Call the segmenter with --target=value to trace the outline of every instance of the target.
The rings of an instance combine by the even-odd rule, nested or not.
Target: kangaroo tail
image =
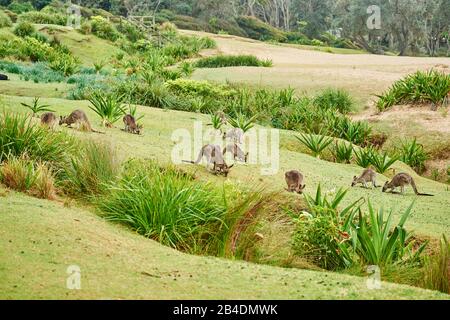
[[[411,180],[411,185],[414,190],[415,194],[419,196],[434,196],[434,195],[423,193],[419,193],[416,186],[415,182],[412,178]]]
[[[198,164],[200,163],[204,153],[204,148],[202,148],[200,152],[196,161],[186,161],[184,160],[181,162],[193,164]]]
[[[195,164],[195,162],[193,161],[182,160],[182,162],[191,164]]]
[[[91,130],[92,132],[100,134],[106,134],[106,132],[102,132],[92,129]]]
[[[417,189],[415,182],[413,178],[411,178],[411,182],[410,183],[416,195],[420,195]]]

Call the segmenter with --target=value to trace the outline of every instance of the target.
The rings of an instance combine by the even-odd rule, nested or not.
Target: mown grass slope
[[[284,172],[288,170],[296,169],[301,171],[305,176],[307,186],[306,193],[313,194],[320,183],[325,191],[335,191],[340,188],[350,188],[353,175],[359,175],[363,169],[355,165],[338,164],[318,159],[303,153],[300,144],[295,138],[296,132],[281,131],[280,169],[276,175],[272,176],[261,175],[262,166],[250,165],[236,165],[227,179],[231,182],[256,187],[263,187],[268,191],[283,192],[285,187]],[[208,116],[192,113],[164,110],[145,107],[138,107],[138,113],[146,116],[142,121],[144,128],[144,136],[130,135],[120,130],[121,122],[117,123],[118,128],[108,129],[101,128],[106,134],[89,134],[70,131],[82,137],[108,141],[116,147],[124,160],[131,157],[150,159],[155,159],[166,163],[171,162],[172,149],[175,144],[172,140],[172,133],[178,129],[186,129],[193,134],[195,121],[203,121],[205,131],[210,120]],[[395,209],[397,216],[416,199],[416,203],[412,215],[406,226],[410,229],[414,229],[418,234],[439,237],[443,234],[450,235],[450,217],[448,208],[450,207],[450,188],[446,185],[418,176],[408,167],[398,161],[393,167],[397,172],[405,171],[413,175],[420,191],[433,194],[435,197],[417,197],[410,187],[405,195],[397,195],[386,193],[382,193],[380,189],[369,190],[358,187],[353,188],[349,191],[344,203],[349,204],[361,197],[369,198],[375,206]],[[88,107],[88,101],[72,101],[52,98],[54,99],[42,99],[42,103],[49,104],[61,115],[67,114],[79,107],[88,113],[94,127],[99,128],[100,121]],[[203,166],[185,165],[179,165],[184,169],[195,172],[200,179],[207,179],[219,184],[225,182],[224,178],[210,175]],[[25,113],[25,108],[21,106],[20,102],[30,103],[33,98],[4,96],[3,100],[7,109]],[[383,184],[394,174],[390,171],[385,176],[379,175],[378,184]],[[300,196],[291,196],[292,201],[300,201]],[[197,155],[197,150],[192,150],[192,161]]]
[[[107,222],[85,209],[64,207],[61,203],[39,200],[0,189],[0,283],[0,298],[5,299],[212,299],[447,299],[447,295],[405,286],[383,283],[383,290],[368,290],[366,284],[366,279],[330,273],[278,268],[221,259],[186,255],[139,236],[119,226]],[[66,289],[67,267],[75,264],[81,268],[81,290],[70,290]]]

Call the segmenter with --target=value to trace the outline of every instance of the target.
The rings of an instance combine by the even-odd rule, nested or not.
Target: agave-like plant
[[[88,100],[92,104],[88,107],[92,110],[102,119],[102,125],[105,127],[113,127],[113,124],[117,122],[126,112],[122,104],[123,96],[119,96],[112,94],[103,94],[97,91],[92,93]]]
[[[401,263],[417,261],[424,250],[428,242],[424,243],[415,249],[417,242],[412,240],[412,234],[406,231],[404,225],[411,214],[414,202],[406,209],[396,227],[392,229],[393,223],[393,210],[390,211],[386,220],[383,208],[376,211],[369,200],[368,205],[369,212],[368,221],[360,211],[359,218],[359,222],[355,230],[357,239],[354,243],[355,249],[358,254],[366,264],[384,266],[395,263]]]
[[[428,156],[424,149],[423,145],[417,143],[416,137],[410,141],[403,141],[398,151],[399,155],[399,159],[410,166],[416,171],[420,173],[425,169],[425,162],[428,158]]]
[[[325,149],[333,142],[333,139],[329,137],[322,135],[304,134],[299,135],[301,136],[296,136],[297,139],[311,151],[313,156],[317,158],[320,158],[320,156]]]
[[[36,96],[31,104],[21,103],[21,105],[31,110],[32,112],[32,116],[35,117],[40,113],[43,112],[53,112],[55,111],[49,108],[50,107],[49,105],[41,104],[39,102],[40,98]]]
[[[336,141],[336,142],[333,149],[332,148],[332,152],[335,158],[335,161],[339,163],[350,163],[351,160],[353,155],[353,147],[352,143],[342,141],[340,143]]]
[[[354,149],[354,158],[357,165],[363,168],[367,168],[371,165],[372,161],[372,154],[376,151],[371,147],[368,147],[364,148]]]
[[[234,118],[231,118],[228,120],[229,124],[235,128],[239,128],[242,129],[245,134],[247,132],[254,127],[254,123],[257,117],[257,115],[254,116],[249,119],[244,115],[240,113]]]
[[[374,150],[372,150],[370,157],[370,162],[374,167],[378,173],[382,174],[386,172],[398,159],[398,157],[389,157],[386,152],[382,154]]]

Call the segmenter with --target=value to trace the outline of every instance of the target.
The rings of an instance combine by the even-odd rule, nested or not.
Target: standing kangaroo
[[[223,153],[224,157],[227,152],[228,152],[232,153],[233,157],[234,160],[238,160],[247,163],[249,153],[244,153],[244,151],[235,143],[233,144],[228,144],[224,150],[223,149]]]
[[[73,124],[77,124],[79,127],[82,126],[86,129],[86,131],[104,134],[103,132],[100,132],[93,129],[84,111],[80,110],[74,110],[69,116],[61,117],[60,118],[59,124],[61,125],[66,124],[70,128]]]
[[[140,135],[141,131],[141,127],[137,124],[135,118],[130,114],[128,114],[123,117],[123,121],[125,125],[125,127],[124,131],[131,133]]]
[[[224,174],[226,178],[230,170],[234,165],[228,166],[225,161],[220,147],[221,146],[208,144],[208,145],[203,146],[200,152],[196,161],[182,161],[184,162],[194,164],[199,164],[204,156],[207,160],[207,169],[209,164],[213,164],[213,172],[216,174]]]
[[[405,173],[400,173],[396,175],[395,175],[390,182],[386,182],[384,186],[383,187],[382,191],[385,192],[390,188],[392,193],[393,192],[395,188],[399,187],[401,188],[401,192],[403,195],[404,191],[406,185],[411,185],[416,195],[423,196],[434,196],[430,194],[419,193],[418,191],[414,180],[409,174]]]
[[[304,177],[303,176],[300,172],[296,170],[292,170],[285,173],[285,179],[288,186],[287,191],[291,192],[295,192],[299,194],[302,194],[306,186],[307,185],[303,184],[302,185]]]
[[[41,124],[44,126],[46,126],[52,129],[56,129],[54,128],[59,124],[59,120],[55,113],[51,112],[47,112],[47,113],[42,114],[40,118],[41,120]]]
[[[359,183],[363,184],[365,188],[368,188],[367,183],[370,182],[372,183],[373,187],[377,188],[382,186],[377,186],[376,183],[376,172],[373,170],[369,168],[367,169],[365,169],[361,175],[359,177],[355,176],[354,175],[353,180],[351,186],[353,187]]]

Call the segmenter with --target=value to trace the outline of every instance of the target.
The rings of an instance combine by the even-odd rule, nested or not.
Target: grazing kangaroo
[[[228,152],[232,153],[233,157],[234,160],[238,160],[247,163],[249,153],[244,153],[244,151],[235,143],[233,144],[228,144],[224,150],[223,149],[223,153],[224,157],[227,152]]]
[[[230,139],[235,143],[243,144],[244,131],[242,129],[238,128],[234,128],[225,133],[224,132],[223,138],[224,140],[229,139]]]
[[[354,175],[353,180],[351,186],[353,187],[359,183],[363,184],[365,188],[368,188],[367,183],[370,182],[372,183],[373,187],[377,188],[382,186],[377,186],[376,183],[376,172],[373,170],[369,168],[367,169],[365,169],[361,175],[359,177],[355,176]]]
[[[403,195],[406,184],[407,185],[411,185],[416,195],[423,196],[434,196],[430,194],[419,193],[418,191],[414,180],[409,174],[405,173],[400,173],[396,175],[395,175],[390,182],[386,182],[384,186],[383,187],[382,191],[385,192],[390,188],[392,193],[393,192],[395,188],[399,187],[401,188],[401,192]]]
[[[288,186],[287,191],[291,192],[295,192],[299,194],[302,194],[306,186],[307,185],[303,184],[302,185],[304,177],[303,176],[300,172],[296,170],[292,170],[285,173],[285,179]]]
[[[229,166],[226,164],[222,154],[220,146],[208,144],[208,145],[203,146],[200,152],[196,161],[187,161],[183,160],[184,163],[199,164],[204,156],[207,160],[207,169],[209,164],[213,164],[213,172],[216,174],[224,174],[226,178],[230,170],[234,165]]]
[[[142,127],[137,124],[135,119],[132,115],[128,114],[123,117],[123,121],[125,125],[125,127],[124,131],[131,133],[140,135]]]
[[[41,124],[50,128],[53,129],[58,125],[59,125],[59,120],[56,114],[52,112],[49,112],[42,114],[40,118],[41,120]]]
[[[93,129],[84,111],[80,110],[75,110],[68,116],[62,117],[61,115],[59,123],[61,125],[65,124],[69,127],[70,127],[74,124],[83,125],[86,129],[87,131],[96,133],[105,134],[102,132],[100,132]]]

